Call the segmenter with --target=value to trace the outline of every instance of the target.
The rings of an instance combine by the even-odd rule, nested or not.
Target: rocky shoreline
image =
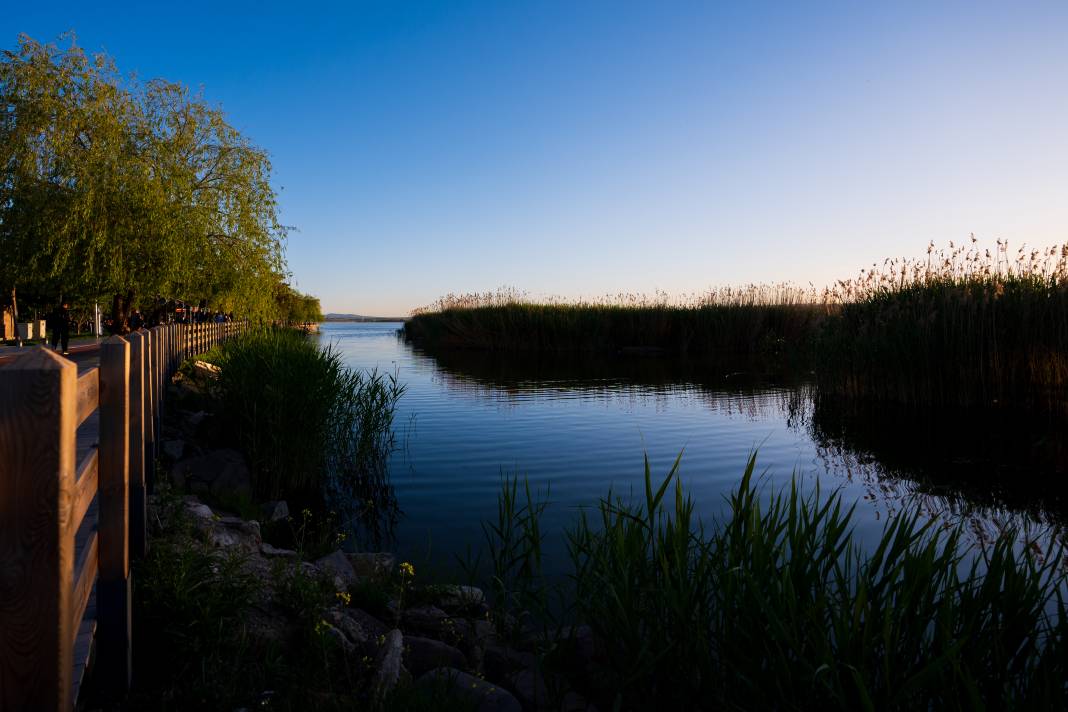
[[[433,689],[481,712],[590,712],[600,656],[591,631],[585,627],[555,631],[531,630],[502,637],[502,626],[483,590],[468,585],[416,584],[414,567],[388,552],[350,552],[339,547],[311,559],[306,552],[276,546],[264,539],[264,531],[294,522],[285,501],[257,504],[258,518],[247,516],[252,490],[248,468],[241,453],[213,442],[212,383],[218,369],[200,361],[176,376],[170,388],[171,406],[164,425],[163,466],[167,482],[148,501],[149,540],[181,535],[185,546],[200,547],[219,563],[218,572],[231,564],[254,585],[243,632],[254,649],[285,650],[311,626],[330,653],[361,669],[364,689],[346,692],[388,709],[389,695],[399,686]],[[245,517],[235,515],[227,503],[245,503]],[[293,604],[294,599],[317,601],[310,607]],[[273,693],[264,689],[265,701]]]

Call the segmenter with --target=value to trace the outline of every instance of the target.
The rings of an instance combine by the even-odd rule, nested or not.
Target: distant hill
[[[327,322],[385,322],[404,321],[406,317],[386,317],[368,316],[353,314],[331,313],[327,313],[323,320]]]

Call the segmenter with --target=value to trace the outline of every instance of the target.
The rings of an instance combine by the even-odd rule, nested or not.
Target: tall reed
[[[876,545],[864,549],[854,538],[853,512],[837,493],[801,495],[796,484],[781,492],[763,492],[754,478],[755,454],[729,500],[730,514],[707,529],[694,517],[694,505],[678,481],[678,460],[664,479],[655,484],[646,460],[644,496],[637,504],[608,494],[593,517],[583,515],[568,533],[574,584],[572,619],[591,626],[599,653],[587,659],[584,680],[599,704],[620,710],[661,709],[1063,709],[1068,702],[1068,577],[1064,550],[1042,551],[1010,530],[978,551],[966,545],[960,529],[909,509],[887,522]],[[574,675],[577,664],[569,663],[563,671]]]
[[[516,351],[656,351],[726,357],[794,359],[808,353],[811,336],[826,310],[806,300],[813,295],[787,285],[726,290],[670,302],[664,294],[650,300],[638,295],[619,295],[598,300],[571,302],[556,299],[537,304],[509,290],[485,295],[447,296],[431,309],[417,310],[404,326],[408,338],[434,346]]]
[[[1010,259],[1007,243],[999,242],[994,252],[977,248],[973,245],[951,247],[950,252],[936,252],[931,246],[927,261],[890,261],[880,270],[864,271],[858,279],[838,284],[841,308],[836,318],[827,321],[819,339],[817,368],[822,394],[923,406],[981,406],[1004,405],[1052,411],[1068,410],[1068,245],[1043,251],[1018,250],[1014,259]]]
[[[367,516],[369,525],[376,508],[391,507],[392,497],[387,481],[386,460],[393,447],[392,426],[396,403],[405,390],[394,376],[348,369],[340,353],[293,329],[276,328],[250,332],[225,342],[219,355],[220,383],[225,419],[232,437],[249,458],[255,494],[260,500],[286,498],[303,503],[320,503],[327,497],[338,505],[351,501],[357,503],[357,513]]]
[[[930,244],[926,260],[891,259],[823,290],[789,285],[752,285],[671,299],[666,296],[617,295],[600,299],[573,301],[551,298],[537,302],[514,290],[468,295],[449,295],[426,308],[415,311],[405,325],[405,335],[432,348],[460,347],[512,351],[661,351],[691,355],[739,370],[793,370],[817,373],[821,396],[859,401],[900,403],[912,407],[1006,407],[1068,413],[1068,245],[1010,252],[1007,242],[998,241],[992,250],[981,249],[974,236],[969,243],[938,251]]]

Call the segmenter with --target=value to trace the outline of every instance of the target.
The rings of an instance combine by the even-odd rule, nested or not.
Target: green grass
[[[961,530],[907,509],[887,522],[875,546],[863,549],[854,538],[852,511],[837,494],[801,496],[796,486],[777,493],[762,492],[754,478],[755,455],[729,500],[730,514],[707,529],[694,517],[694,506],[677,479],[678,461],[662,482],[654,483],[646,461],[644,498],[636,504],[608,495],[593,514],[582,516],[568,532],[573,584],[566,620],[589,625],[604,645],[599,664],[590,675],[598,704],[620,709],[1063,709],[1068,702],[1068,608],[1065,551],[1036,551],[1011,530],[978,551],[965,544]],[[533,555],[531,543],[507,556],[513,562]],[[506,534],[505,539],[534,541],[533,534]],[[506,485],[501,507],[515,497]]]
[[[358,518],[373,533],[396,509],[387,478],[386,461],[393,448],[393,420],[396,403],[405,390],[392,375],[348,369],[340,352],[290,328],[247,332],[223,344],[214,358],[222,369],[219,381],[224,418],[233,442],[248,455],[257,500],[287,499],[293,511],[307,505],[321,511],[325,501],[338,508],[355,502],[355,511],[345,513]]]

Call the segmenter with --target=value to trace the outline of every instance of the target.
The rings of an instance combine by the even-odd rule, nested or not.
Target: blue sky
[[[321,297],[325,310],[399,315],[449,292],[486,291],[506,284],[539,295],[590,296],[623,292],[696,292],[717,285],[788,280],[824,284],[888,256],[922,256],[929,240],[942,244],[974,233],[986,243],[1000,237],[1041,247],[1068,238],[1068,3],[915,3],[449,2],[195,4],[19,3],[0,14],[1,46],[13,47],[20,31],[44,41],[72,28],[85,48],[110,52],[122,71],[198,85],[244,133],[271,152],[284,223],[297,227],[286,249],[296,285]]]

